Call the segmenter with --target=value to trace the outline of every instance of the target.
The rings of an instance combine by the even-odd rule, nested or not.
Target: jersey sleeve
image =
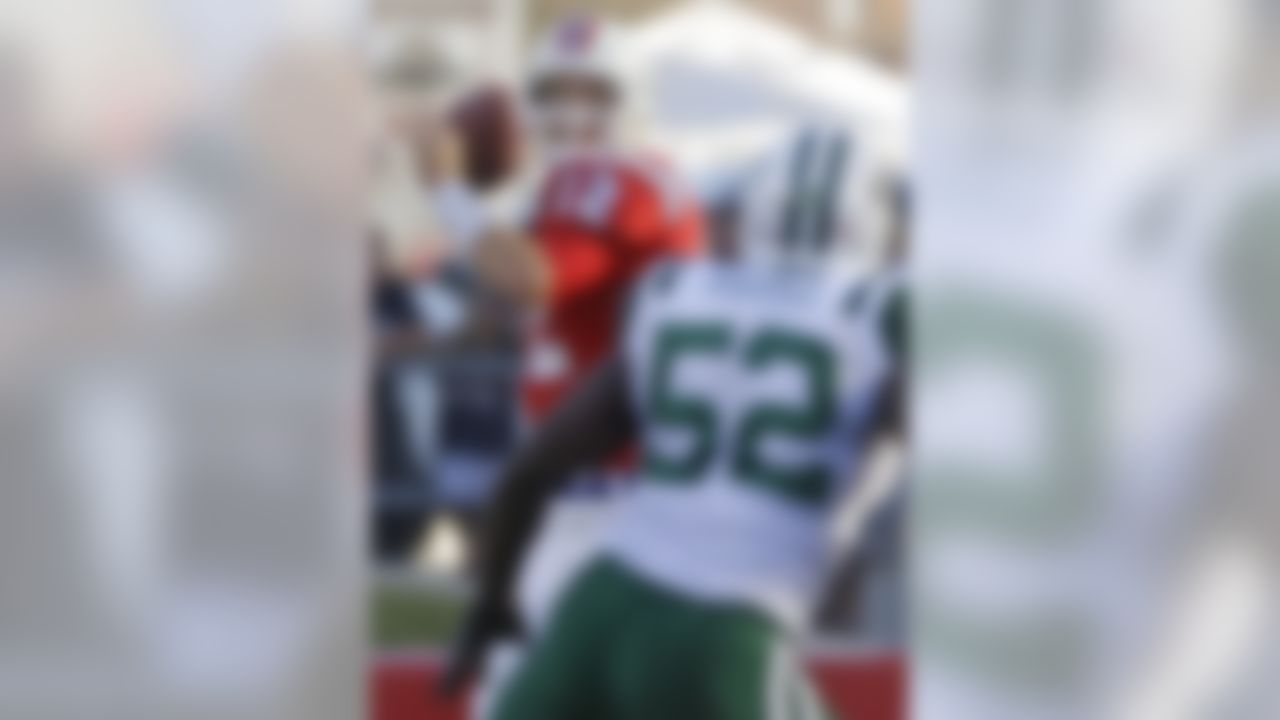
[[[908,353],[909,331],[909,298],[906,288],[900,284],[894,284],[888,291],[880,311],[877,325],[880,337],[891,357],[897,362],[905,362]]]
[[[902,273],[897,269],[884,272],[877,277],[857,280],[839,299],[840,312],[846,319],[869,328],[874,342],[893,365],[908,361],[910,337],[910,291]]]

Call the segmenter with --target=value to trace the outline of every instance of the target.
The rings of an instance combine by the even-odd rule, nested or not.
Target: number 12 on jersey
[[[711,321],[667,323],[658,329],[644,402],[649,423],[655,431],[682,434],[687,441],[679,453],[647,443],[643,465],[647,476],[660,482],[693,483],[707,476],[714,463],[725,461],[731,479],[804,505],[825,503],[832,489],[832,468],[817,454],[837,421],[836,358],[828,345],[820,339],[791,329],[765,327],[737,339],[728,324]],[[747,379],[768,372],[794,372],[803,391],[788,399],[759,400],[726,417],[726,403],[717,401],[714,388],[700,392],[675,386],[680,368],[695,359],[717,363],[728,377]],[[775,441],[811,446],[814,455],[809,460],[784,463],[767,457],[764,449]]]

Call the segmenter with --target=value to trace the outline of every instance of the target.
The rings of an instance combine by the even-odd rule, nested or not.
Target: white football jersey
[[[703,261],[660,267],[639,287],[631,312],[624,347],[633,403],[640,418],[643,460],[635,485],[621,500],[604,542],[605,550],[650,579],[679,592],[714,601],[740,602],[759,608],[794,628],[804,623],[837,544],[836,518],[869,433],[873,412],[891,374],[893,359],[886,322],[893,284],[888,278],[862,279],[837,270],[792,270]]]

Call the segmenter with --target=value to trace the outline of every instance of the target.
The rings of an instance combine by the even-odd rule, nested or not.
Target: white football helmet
[[[573,15],[556,24],[545,36],[535,50],[526,84],[529,120],[535,137],[543,152],[552,156],[575,152],[597,150],[616,145],[622,138],[628,106],[632,100],[619,32],[603,20],[587,15]]]
[[[743,261],[772,265],[826,265],[837,263],[867,270],[884,264],[888,251],[893,199],[890,168],[869,138],[847,123],[807,126],[765,158],[746,176],[736,204],[734,253]]]

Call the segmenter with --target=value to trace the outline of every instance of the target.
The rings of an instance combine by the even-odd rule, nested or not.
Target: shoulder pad
[[[619,169],[627,176],[633,192],[654,198],[662,209],[667,218],[675,218],[688,211],[694,204],[695,195],[685,183],[672,165],[657,155],[650,154],[618,159]]]

